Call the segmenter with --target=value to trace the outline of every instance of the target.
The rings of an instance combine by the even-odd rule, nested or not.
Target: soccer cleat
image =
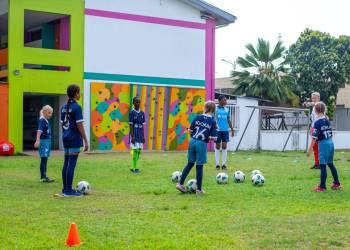
[[[322,188],[319,186],[316,187],[312,190],[315,192],[325,192],[326,190],[326,188]]]
[[[179,183],[176,185],[176,190],[177,188],[180,192],[185,193],[187,192],[187,190],[185,186]]]
[[[135,173],[137,174],[141,172],[139,169],[135,169],[134,172]]]
[[[218,164],[216,167],[216,170],[220,170],[220,166]]]
[[[130,169],[130,171],[134,173],[135,170],[134,169]]]
[[[334,190],[338,190],[342,188],[340,184],[337,184],[333,183],[330,188]]]
[[[197,196],[201,196],[201,195],[205,194],[204,190],[196,190],[196,194]]]
[[[311,167],[309,168],[312,169],[320,169],[320,166],[316,164]]]
[[[222,170],[227,170],[227,166],[225,165],[223,165],[222,168]]]
[[[54,179],[51,179],[47,177],[43,178],[41,180],[42,183],[51,183],[55,181]]]
[[[70,191],[72,192],[67,192],[63,193],[63,196],[68,197],[79,197],[83,196],[83,194],[74,190]]]

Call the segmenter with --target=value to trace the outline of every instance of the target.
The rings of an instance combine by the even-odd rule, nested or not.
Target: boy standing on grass
[[[334,145],[332,139],[332,132],[331,125],[325,114],[326,110],[326,105],[322,102],[317,102],[314,107],[316,118],[313,129],[313,139],[310,145],[307,154],[308,158],[317,142],[318,147],[319,159],[320,163],[321,177],[320,185],[313,190],[316,192],[322,192],[326,191],[326,181],[327,175],[326,164],[330,168],[333,178],[333,184],[331,185],[331,189],[340,189],[341,187],[338,176],[336,168],[333,163],[334,153]]]
[[[222,156],[222,169],[225,170],[227,169],[226,165],[227,155],[227,143],[228,143],[230,139],[229,130],[231,130],[231,134],[232,138],[234,135],[234,131],[230,118],[229,110],[225,107],[227,104],[226,96],[220,95],[218,99],[219,100],[219,104],[216,111],[216,119],[218,127],[218,134],[216,142],[215,152],[216,168],[218,170],[220,170],[220,150],[221,148]]]
[[[195,164],[196,162],[197,195],[203,194],[202,186],[203,166],[207,161],[207,144],[210,139],[216,139],[217,135],[217,126],[213,116],[215,112],[216,106],[213,101],[206,101],[204,109],[204,114],[197,116],[191,124],[190,129],[190,134],[191,136],[189,144],[188,153],[188,163],[184,169],[183,169],[181,178],[179,182],[176,187],[181,192],[185,193],[188,191],[184,185],[184,181]]]
[[[34,147],[39,149],[38,151],[39,155],[41,158],[40,166],[41,182],[45,183],[49,183],[54,182],[54,179],[51,179],[46,176],[48,157],[50,156],[51,148],[51,129],[50,125],[48,121],[52,116],[53,110],[51,106],[47,105],[42,108],[40,112],[40,116],[38,124],[38,128],[37,132],[36,141],[34,145]]]
[[[130,170],[132,172],[136,174],[140,173],[140,170],[138,168],[138,162],[141,152],[143,145],[145,142],[144,132],[145,116],[144,112],[140,110],[140,103],[141,101],[139,97],[134,97],[133,100],[134,109],[131,110],[129,115],[130,133],[129,135],[130,139],[130,145],[132,160],[132,166]]]

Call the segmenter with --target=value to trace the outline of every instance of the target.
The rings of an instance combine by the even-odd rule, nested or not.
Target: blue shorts
[[[51,139],[40,139],[40,145],[38,151],[40,157],[48,157],[50,156],[51,148]]]
[[[330,139],[325,139],[327,140],[322,140],[318,142],[318,147],[319,151],[318,153],[320,164],[326,164],[333,163],[334,153],[334,145],[332,140]]]
[[[217,141],[216,139],[215,143],[228,142],[229,142],[229,131],[218,131],[217,134]]]
[[[80,148],[64,148],[64,150],[65,154],[80,153]]]
[[[207,163],[207,143],[203,141],[198,140],[191,138],[189,143],[188,154],[188,162],[192,163],[196,163],[198,165],[205,165],[203,164]]]

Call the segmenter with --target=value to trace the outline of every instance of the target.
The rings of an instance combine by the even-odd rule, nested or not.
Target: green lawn
[[[83,245],[80,249],[297,249],[327,249],[331,248],[350,249],[350,187],[348,153],[337,152],[336,163],[344,189],[340,191],[329,190],[324,193],[314,193],[310,190],[319,182],[319,170],[309,170],[305,155],[297,152],[289,153],[275,153],[271,152],[257,153],[240,152],[229,156],[229,168],[230,182],[226,185],[218,185],[215,181],[216,172],[213,162],[213,154],[208,155],[210,164],[205,166],[203,187],[207,193],[201,197],[191,194],[179,194],[169,177],[173,171],[182,169],[186,162],[185,153],[144,153],[140,162],[142,171],[141,175],[133,175],[128,170],[130,155],[125,153],[98,155],[84,155],[80,157],[75,176],[75,182],[84,179],[89,181],[93,189],[92,194],[81,198],[54,198],[53,194],[59,192],[61,188],[60,173],[63,157],[52,157],[49,161],[49,176],[59,180],[53,184],[39,184],[39,158],[22,156],[0,159],[0,249],[63,249],[70,222],[76,222]],[[252,169],[260,169],[265,177],[265,186],[258,188],[251,185],[249,176]],[[244,171],[248,180],[241,184],[232,184],[232,174],[235,169]],[[192,171],[190,177],[194,177],[196,171]],[[328,178],[328,186],[332,179]]]

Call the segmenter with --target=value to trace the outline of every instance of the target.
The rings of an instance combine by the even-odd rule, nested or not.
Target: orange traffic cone
[[[78,246],[82,243],[81,242],[79,238],[77,227],[75,223],[71,223],[67,239],[65,245],[72,247],[73,246]]]

